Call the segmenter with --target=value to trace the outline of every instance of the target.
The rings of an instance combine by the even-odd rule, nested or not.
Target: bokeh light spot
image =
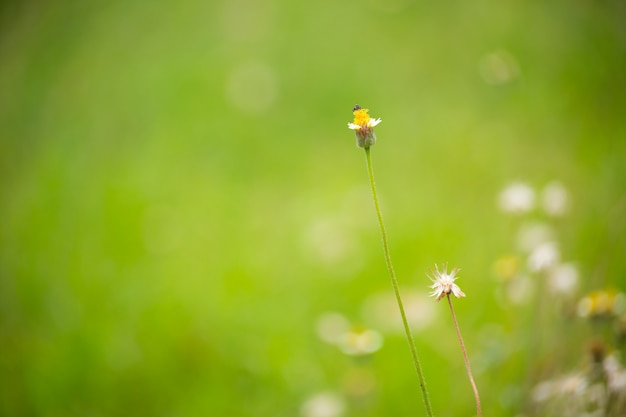
[[[300,413],[301,417],[339,417],[343,415],[346,408],[345,400],[337,394],[330,392],[323,392],[314,395],[305,401],[301,408],[301,412]]]
[[[499,50],[485,55],[479,62],[479,71],[483,79],[487,84],[494,85],[501,85],[509,83],[519,77],[520,71],[517,61],[513,55],[508,52],[503,50]]]
[[[321,315],[317,320],[316,330],[319,337],[325,342],[333,344],[338,343],[343,335],[348,331],[350,324],[346,317],[339,313],[328,312]]]
[[[535,204],[535,192],[530,186],[524,183],[519,182],[513,183],[506,187],[499,195],[498,200],[499,207],[505,212],[520,214],[527,212],[533,209]]]

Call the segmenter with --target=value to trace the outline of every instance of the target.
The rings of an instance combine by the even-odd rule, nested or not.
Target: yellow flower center
[[[363,127],[367,126],[368,122],[370,121],[370,117],[368,114],[369,109],[358,109],[353,112],[354,116],[354,119],[353,124],[359,125],[359,126]]]

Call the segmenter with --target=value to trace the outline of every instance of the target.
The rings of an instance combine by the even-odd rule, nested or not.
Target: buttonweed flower
[[[388,271],[396,299],[401,315],[409,346],[418,378],[426,411],[427,417],[433,417],[433,413],[424,378],[417,352],[403,305],[390,254],[387,236],[379,203],[375,184],[371,156],[371,151],[370,147],[376,143],[376,137],[373,130],[381,121],[381,119],[374,119],[369,116],[368,111],[357,104],[353,109],[353,114],[354,118],[352,123],[348,123],[348,128],[355,131],[357,147],[364,148],[368,173],[372,194],[372,196],[380,228],[383,247],[383,252]]]
[[[450,295],[451,294],[458,298],[465,297],[465,295],[458,286],[453,282],[457,279],[456,275],[460,269],[455,267],[449,274],[446,265],[441,272],[435,264],[435,271],[430,272],[435,277],[429,277],[433,283],[431,287],[433,291],[430,295],[435,297],[437,302],[446,295],[453,320],[453,321],[464,359],[467,373],[471,384],[475,399],[477,411],[477,417],[482,417],[482,409],[478,390],[475,383],[471,369],[469,360],[463,339],[460,330]]]
[[[357,147],[368,148],[375,144],[376,140],[373,128],[383,121],[379,118],[373,119],[368,114],[369,110],[361,108],[358,104],[354,106],[353,111],[354,119],[352,123],[348,123],[348,128],[355,131]]]
[[[437,302],[438,301],[445,296],[451,293],[458,298],[465,297],[465,295],[457,284],[453,283],[457,279],[455,276],[460,269],[455,267],[448,275],[447,271],[447,267],[442,270],[444,271],[439,271],[438,266],[435,266],[435,271],[432,271],[433,277],[429,277],[433,283],[431,287],[433,291],[430,295],[435,297]]]

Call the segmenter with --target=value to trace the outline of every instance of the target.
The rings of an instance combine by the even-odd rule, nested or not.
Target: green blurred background
[[[383,119],[372,154],[393,256],[437,416],[473,415],[474,402],[446,304],[426,298],[430,282],[425,275],[436,263],[462,267],[458,283],[469,297],[454,301],[487,416],[542,415],[531,394],[536,382],[586,367],[588,341],[599,339],[607,351],[619,351],[619,338],[575,313],[584,295],[594,290],[620,292],[626,285],[626,7],[622,1],[475,2],[349,1],[290,2],[285,0],[169,1],[4,2],[0,14],[0,416],[299,416],[308,417],[424,415],[417,382],[391,294],[366,175],[364,156],[347,127],[355,102]],[[562,294],[553,294],[543,280],[548,273],[530,270],[518,233],[533,227],[546,231],[558,248],[558,260],[575,266],[575,278]],[[497,206],[501,191],[518,180],[535,194],[533,209],[507,214]],[[541,210],[542,189],[556,182],[567,195],[567,210],[556,216]],[[351,351],[346,335],[376,335]]]

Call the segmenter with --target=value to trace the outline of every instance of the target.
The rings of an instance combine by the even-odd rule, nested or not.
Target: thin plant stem
[[[433,417],[433,413],[422,370],[413,338],[410,329],[403,305],[399,290],[399,286],[395,274],[390,255],[387,236],[379,204],[375,183],[369,147],[365,147],[365,151],[370,184],[375,207],[381,232],[384,255],[388,271],[395,294],[397,302],[401,315],[407,339],[418,378],[426,411],[428,417]]]
[[[454,324],[456,331],[461,347],[464,358],[466,368],[468,375],[473,391],[475,397],[477,412],[477,417],[482,417],[482,412],[479,394],[473,376],[471,369],[470,364],[467,353],[462,336],[460,331],[451,299],[450,294],[447,294],[448,303],[450,308]]]

